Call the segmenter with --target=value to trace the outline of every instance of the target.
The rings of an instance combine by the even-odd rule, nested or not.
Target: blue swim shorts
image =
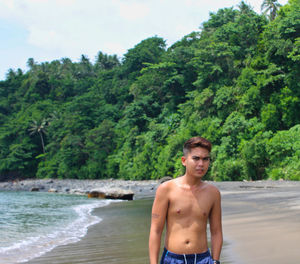
[[[199,254],[177,254],[169,251],[165,248],[163,252],[160,264],[213,264],[213,261],[209,250],[203,253]]]

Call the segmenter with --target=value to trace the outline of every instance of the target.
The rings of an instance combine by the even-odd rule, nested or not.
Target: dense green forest
[[[157,179],[167,175],[176,177],[184,172],[180,160],[183,142],[192,136],[200,135],[209,139],[213,144],[212,163],[206,180],[244,180],[277,179],[300,180],[300,9],[299,0],[291,0],[270,16],[256,14],[246,3],[241,2],[237,8],[225,8],[210,14],[209,20],[201,25],[199,32],[193,32],[167,48],[165,40],[157,36],[150,37],[131,47],[121,60],[115,55],[109,55],[99,52],[94,62],[82,54],[81,60],[76,63],[67,58],[50,62],[36,63],[31,57],[28,61],[28,72],[9,70],[6,79],[0,82],[0,179],[31,178],[66,178],[89,179],[117,178],[138,180],[147,179]]]

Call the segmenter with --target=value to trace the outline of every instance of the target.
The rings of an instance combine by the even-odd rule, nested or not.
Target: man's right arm
[[[216,260],[219,260],[221,252],[223,240],[222,227],[221,205],[221,196],[219,191],[215,187],[213,190],[214,203],[210,213],[210,217],[209,219],[210,223],[211,241],[212,258]]]
[[[158,259],[160,248],[161,242],[161,238],[165,223],[168,207],[168,182],[162,184],[158,187],[152,209],[152,216],[150,233],[149,240],[149,250],[150,264],[156,264],[158,263]]]

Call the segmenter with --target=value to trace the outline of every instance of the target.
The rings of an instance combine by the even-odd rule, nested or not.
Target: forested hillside
[[[288,4],[280,8],[275,19],[259,15],[242,1],[238,8],[225,8],[211,14],[209,20],[202,24],[199,32],[192,32],[168,48],[163,38],[156,36],[144,40],[128,51],[121,60],[116,56],[99,53],[94,63],[82,54],[80,62],[76,63],[67,58],[50,62],[36,63],[33,58],[28,60],[29,71],[25,72],[9,70],[5,80],[0,82],[0,180],[26,177],[95,179],[110,178],[135,179],[156,179],[168,175],[176,177],[184,171],[180,161],[183,142],[192,136],[200,135],[207,138],[213,143],[212,164],[206,179],[215,180],[236,180],[283,179],[300,180],[300,9],[299,0],[290,0]]]

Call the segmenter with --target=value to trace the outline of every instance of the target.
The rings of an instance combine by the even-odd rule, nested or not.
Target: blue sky
[[[142,40],[156,35],[165,39],[168,45],[172,44],[193,31],[197,31],[203,22],[207,21],[209,17],[209,12],[216,12],[219,8],[237,6],[241,0],[211,0],[207,1],[201,0],[0,0],[0,80],[4,79],[9,68],[15,69],[20,68],[26,71],[26,63],[29,58],[33,58],[38,63],[67,57],[74,61],[78,61],[82,54],[87,55],[93,61],[99,51],[109,54],[116,54],[120,57]],[[260,7],[263,0],[247,0],[246,2],[252,6],[256,12],[260,13]],[[278,0],[283,6],[288,0]]]

